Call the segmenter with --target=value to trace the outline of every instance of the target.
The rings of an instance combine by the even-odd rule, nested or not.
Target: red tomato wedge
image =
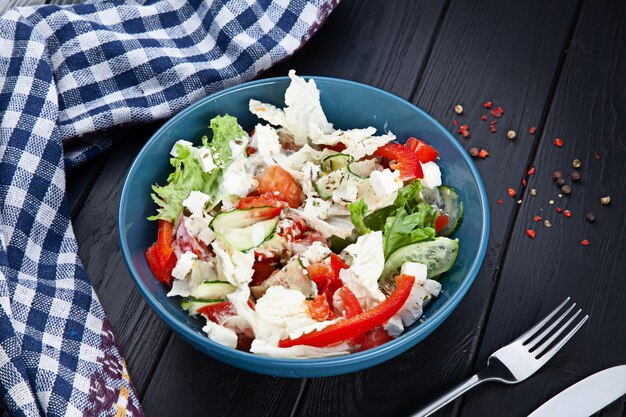
[[[439,215],[435,221],[435,225],[436,233],[439,233],[442,229],[446,227],[449,221],[449,219],[447,215],[440,211]]]
[[[425,142],[420,140],[413,137],[410,137],[406,142],[405,146],[413,152],[421,163],[434,162],[439,154],[437,150],[429,145]]]
[[[344,286],[339,289],[339,294],[343,302],[344,306],[345,316],[349,319],[363,313],[363,309],[354,293],[347,287]]]
[[[293,177],[286,171],[277,164],[268,168],[256,178],[259,183],[257,191],[261,194],[268,194],[272,195],[277,199],[286,202],[292,208],[297,208],[302,204],[304,197],[301,187]]]
[[[333,279],[334,274],[330,265],[326,265],[321,263],[317,263],[308,266],[306,268],[309,275],[317,287],[319,294],[323,294]]]
[[[362,338],[360,345],[360,351],[367,350],[381,345],[393,339],[382,327],[376,327],[365,334]]]
[[[229,301],[225,301],[219,303],[207,305],[198,309],[198,313],[202,314],[212,321],[219,324],[225,317],[232,316],[236,314],[233,304]]]
[[[297,345],[307,345],[317,347],[322,347],[332,345],[364,334],[368,331],[383,324],[399,311],[408,298],[415,280],[414,276],[404,275],[400,275],[395,278],[396,286],[395,290],[388,298],[372,309],[356,316],[330,325],[319,331],[315,331],[303,335],[295,339],[286,338],[279,342],[279,347],[291,347]]]
[[[423,178],[423,174],[420,162],[415,154],[411,150],[400,144],[394,143],[390,143],[378,148],[374,153],[374,155],[389,159],[391,161],[389,165],[391,169],[396,170],[400,172],[400,179],[406,181],[417,178]]]
[[[150,247],[146,252],[145,257],[152,272],[158,280],[170,286],[172,278],[171,273],[176,264],[177,259],[172,246],[172,236],[173,226],[170,222],[163,220],[159,220],[158,229],[158,237],[157,242]]]
[[[308,307],[312,318],[317,321],[324,321],[333,318],[333,314],[329,304],[325,296],[323,295],[319,295],[312,300],[308,302]]]
[[[343,269],[347,269],[349,266],[345,263],[341,257],[333,253],[331,253],[330,258],[330,263],[334,276],[334,280],[339,280],[340,270]]]
[[[287,203],[276,198],[273,194],[269,193],[265,193],[257,196],[250,196],[242,198],[238,201],[237,205],[237,209],[245,209],[259,207],[276,207],[281,208],[285,207]]]

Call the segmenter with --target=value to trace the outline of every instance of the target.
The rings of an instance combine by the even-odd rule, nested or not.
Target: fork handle
[[[414,413],[409,417],[425,417],[430,415],[438,410],[472,388],[486,380],[482,378],[478,375],[474,375],[465,381],[451,389],[436,400]]]

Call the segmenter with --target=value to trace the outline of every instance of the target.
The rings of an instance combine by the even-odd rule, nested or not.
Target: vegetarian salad
[[[442,184],[437,150],[413,136],[401,145],[390,131],[378,135],[374,127],[338,130],[327,120],[320,103],[320,94],[314,80],[305,81],[290,70],[291,83],[285,94],[285,109],[250,99],[249,110],[262,121],[248,134],[231,115],[217,116],[210,121],[211,138],[204,136],[199,144],[180,139],[171,150],[172,171],[164,185],[153,185],[152,197],[159,209],[149,220],[158,221],[158,239],[145,253],[154,276],[170,288],[168,296],[180,297],[181,308],[207,322],[202,329],[211,340],[229,347],[273,357],[327,357],[365,350],[392,340],[420,318],[427,303],[442,292],[438,278],[455,264],[459,249],[459,241],[448,238],[461,224],[464,208],[455,190]]]

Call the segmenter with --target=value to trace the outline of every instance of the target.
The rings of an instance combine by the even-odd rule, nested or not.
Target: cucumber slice
[[[338,153],[334,155],[328,156],[322,159],[320,166],[323,172],[331,172],[345,167],[351,164],[355,160],[351,155]]]
[[[429,279],[436,277],[449,270],[455,264],[459,251],[459,244],[458,240],[453,240],[446,237],[438,237],[432,241],[420,242],[400,248],[391,254],[385,263],[379,282],[387,291],[392,291],[395,284],[394,280],[395,276],[399,274],[402,264],[406,262],[417,262],[427,265],[427,275]]]
[[[267,289],[272,286],[279,285],[285,288],[298,290],[308,297],[313,297],[316,295],[313,282],[307,272],[301,263],[299,257],[294,257],[278,272],[271,276],[260,285],[250,287],[251,292],[255,299],[258,299],[264,295]]]
[[[257,208],[243,209],[220,213],[212,220],[209,226],[221,239],[227,242],[236,249],[240,251],[246,251],[256,247],[272,237],[275,231],[279,218],[280,213],[282,209],[271,207],[259,207]]]
[[[194,288],[191,292],[191,297],[199,299],[222,299],[226,297],[226,295],[235,291],[236,287],[229,283],[225,281],[203,281],[198,287]]]
[[[181,308],[189,313],[189,315],[194,316],[198,314],[198,310],[204,307],[209,305],[216,304],[227,301],[227,299],[199,299],[197,298],[189,297],[182,300],[180,304]]]
[[[314,184],[316,190],[321,198],[331,198],[334,191],[338,189],[342,184],[349,179],[351,174],[348,172],[347,168],[344,167],[337,170],[333,171],[322,177],[317,180]]]
[[[452,187],[446,186],[440,186],[435,189],[426,189],[422,190],[422,196],[425,202],[432,205],[435,205],[448,216],[448,223],[439,233],[440,236],[449,236],[456,232],[462,223],[464,211],[462,202],[459,198],[457,192]]]

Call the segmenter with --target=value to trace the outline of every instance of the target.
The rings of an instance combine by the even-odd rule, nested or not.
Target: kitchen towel
[[[126,0],[93,0],[80,5],[26,7],[10,10],[0,18],[0,396],[8,413],[17,416],[142,416],[142,410],[110,325],[80,261],[65,193],[65,170],[90,159],[112,143],[105,133],[113,127],[167,118],[197,100],[222,88],[246,81],[296,51],[316,31],[334,7],[338,0]]]

